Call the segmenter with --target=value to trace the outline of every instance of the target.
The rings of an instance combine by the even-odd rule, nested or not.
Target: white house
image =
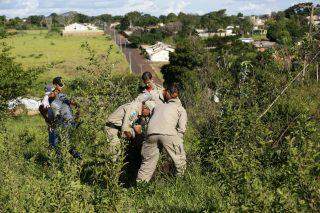
[[[86,24],[74,23],[72,24],[64,27],[66,28],[63,31],[63,35],[97,35],[105,33],[101,30],[99,30],[97,26],[90,24]]]
[[[217,32],[210,32],[206,29],[196,29],[197,34],[202,38],[206,38],[216,36],[223,37],[228,36],[232,36],[237,35],[233,33],[234,29],[234,27],[232,26],[227,26],[227,28],[226,29],[222,29],[222,28],[217,30]]]
[[[233,33],[234,27],[232,26],[227,26],[225,32],[227,37],[228,36],[233,36],[236,34]]]
[[[147,46],[145,46],[143,47],[147,53],[149,59],[154,62],[169,62],[169,53],[176,51],[169,45],[165,44],[161,42],[157,42],[155,45]]]

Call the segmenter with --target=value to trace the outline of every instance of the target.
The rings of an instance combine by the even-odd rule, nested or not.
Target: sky
[[[202,14],[221,9],[227,9],[227,14],[237,14],[239,11],[246,15],[254,15],[268,14],[272,11],[276,11],[283,10],[301,1],[297,0],[90,0],[11,0],[0,0],[0,15],[5,15],[10,18],[18,16],[21,17],[26,17],[30,15],[49,15],[54,12],[59,14],[70,11],[77,11],[91,16],[108,13],[114,15],[122,15],[131,11],[138,11],[158,16],[162,14],[175,13],[181,12]],[[311,0],[315,3],[320,4],[320,0]]]

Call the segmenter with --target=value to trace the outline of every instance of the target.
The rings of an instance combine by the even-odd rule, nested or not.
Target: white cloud
[[[9,16],[10,17],[20,16],[24,16],[28,14],[32,14],[33,12],[37,11],[39,5],[39,1],[37,0],[20,0],[16,1],[2,0],[2,2],[14,4],[12,8],[8,9],[0,9],[0,14],[4,14]]]
[[[103,13],[110,13],[116,15],[124,14],[128,12],[136,10],[141,12],[155,15],[184,12],[195,13],[205,13],[221,9],[227,9],[227,14],[234,14],[241,12],[247,15],[252,14],[259,14],[268,13],[271,11],[275,11],[282,10],[301,0],[218,0],[170,0],[166,1],[160,0],[82,0],[0,0],[0,14],[3,14],[9,17],[13,17],[17,16],[24,17],[35,14],[39,14],[48,15],[53,12],[60,13],[70,11],[76,11],[88,14],[89,15],[97,15]],[[310,0],[318,4],[319,0]]]
[[[169,5],[165,7],[164,8],[164,9],[163,13],[165,14],[174,13],[178,14],[177,13],[184,11],[187,6],[191,4],[191,1],[187,1],[183,0],[173,1],[174,0],[170,1]]]

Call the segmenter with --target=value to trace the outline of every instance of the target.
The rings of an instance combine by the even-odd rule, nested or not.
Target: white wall
[[[149,56],[150,60],[156,62],[168,62],[169,60],[169,51],[165,50],[160,51],[159,52],[152,54],[154,55]]]

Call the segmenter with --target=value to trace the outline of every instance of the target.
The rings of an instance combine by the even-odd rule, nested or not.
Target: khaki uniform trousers
[[[183,139],[178,136],[162,135],[150,135],[147,140],[143,143],[141,152],[142,158],[142,163],[140,168],[138,172],[137,180],[138,182],[143,181],[149,182],[156,168],[159,157],[159,151],[158,144],[162,144],[164,148],[172,159],[174,163],[176,168],[177,174],[179,176],[183,175],[186,168],[186,156],[183,144]]]
[[[110,143],[109,146],[109,152],[112,156],[113,161],[117,161],[117,160],[121,154],[121,141],[118,135],[119,135],[119,130],[116,128],[106,126],[105,128],[105,132],[106,132]]]

